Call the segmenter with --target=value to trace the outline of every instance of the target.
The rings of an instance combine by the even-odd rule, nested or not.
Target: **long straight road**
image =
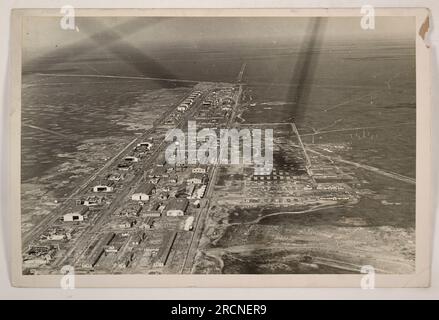
[[[299,143],[300,146],[302,150],[306,160],[306,170],[314,185],[316,185],[316,182],[313,176],[313,174],[311,168],[312,166],[310,158],[308,155],[307,150],[304,145],[301,138],[300,134],[294,122],[290,123],[290,124],[293,131],[296,135],[298,139]]]
[[[90,229],[86,231],[84,235],[79,240],[68,252],[63,259],[58,262],[58,267],[62,267],[65,262],[68,258],[73,258],[73,264],[76,265],[82,255],[87,249],[89,245],[94,239],[99,233],[103,226],[114,213],[121,205],[128,196],[134,187],[140,183],[143,178],[143,173],[136,175],[129,185],[124,186],[122,192],[118,194],[109,207],[104,209],[103,215],[101,214]],[[153,153],[146,162],[142,163],[142,166],[148,168],[154,165],[154,163],[159,156],[160,152],[164,152],[164,148],[166,143],[166,136],[155,149]],[[184,126],[187,121],[200,106],[202,99],[202,95],[188,113],[183,116],[175,126],[175,128],[180,128]],[[159,120],[162,121],[155,122],[157,126],[161,124],[169,113],[166,113],[166,116]],[[177,108],[184,99],[182,99],[176,106],[173,111]]]
[[[208,199],[210,198],[214,188],[216,182],[216,178],[218,166],[218,164],[214,164],[212,168],[207,189],[204,197],[207,200],[204,206],[201,210],[195,222],[195,226],[186,255],[185,256],[180,273],[186,274],[191,273],[197,251],[198,251],[200,241],[205,228],[205,222],[208,215],[210,203]],[[236,113],[242,93],[242,84],[240,84],[234,100],[235,102],[233,106],[231,115],[226,124],[226,128],[229,128],[235,121]],[[244,63],[241,68],[240,72],[237,78],[239,83],[241,80],[245,69],[246,63]]]

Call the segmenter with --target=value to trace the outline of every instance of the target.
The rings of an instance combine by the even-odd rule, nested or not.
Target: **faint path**
[[[73,135],[67,135],[51,130],[47,129],[32,125],[23,123],[23,126],[35,129],[42,131],[59,136],[65,139],[67,139],[72,140],[72,139],[76,140],[75,136]]]
[[[290,123],[290,124],[293,131],[296,135],[298,139],[300,146],[304,154],[306,161],[306,169],[309,176],[312,180],[314,184],[316,183],[313,177],[311,170],[311,165],[312,167],[311,161],[309,157],[306,149],[302,141],[301,137],[295,124],[294,122]]]
[[[395,127],[407,125],[414,125],[417,123],[413,122],[405,122],[403,123],[399,123],[394,125],[372,126],[359,127],[347,128],[329,130],[321,131],[317,131],[313,133],[311,133],[301,134],[302,138],[304,136],[309,136],[321,134],[336,132],[353,131],[357,130],[372,129]]]
[[[311,149],[307,148],[308,151],[310,152],[326,158],[333,161],[345,163],[350,165],[370,171],[384,176],[404,182],[411,184],[416,184],[416,180],[412,178],[393,172],[383,170],[372,166],[351,161],[342,159],[343,158],[337,157],[332,157]],[[298,148],[300,148],[300,146],[296,145],[292,145]]]
[[[323,110],[326,111],[324,112],[330,111],[342,106],[349,104],[349,103],[357,101],[369,96],[371,96],[372,93],[368,93],[364,95],[351,99],[345,101],[335,105],[329,108]]]
[[[146,80],[166,81],[187,83],[196,84],[200,82],[200,81],[195,80],[179,79],[161,78],[151,77],[129,76],[104,75],[88,74],[64,74],[44,73],[36,73],[36,75],[46,76],[57,77],[80,77],[101,78],[106,78],[125,79]]]
[[[246,222],[238,222],[234,223],[222,224],[222,226],[244,225],[252,224],[256,224],[260,222],[262,220],[269,217],[281,215],[297,215],[312,212],[318,211],[326,209],[341,207],[346,207],[342,205],[318,205],[320,206],[315,206],[309,209],[298,211],[285,211],[277,212],[269,214],[259,217],[254,220]]]
[[[333,127],[340,122],[341,122],[344,120],[341,118],[334,121],[334,122],[329,125],[322,128],[320,128],[317,130],[313,128],[312,129],[314,133],[318,133],[325,130],[326,129],[332,128]]]
[[[214,252],[208,249],[209,250],[200,250],[202,254],[213,259],[218,263],[221,275],[223,273],[224,263],[223,259],[221,257],[225,252],[226,251],[218,252],[216,251]]]
[[[329,247],[334,243],[331,242],[327,243],[302,245],[286,244],[266,245],[268,244],[253,244],[239,245],[223,248],[212,248],[201,250],[204,254],[212,258],[216,257],[217,260],[221,259],[223,269],[224,263],[222,259],[223,255],[228,253],[237,254],[243,254],[258,250],[271,250],[275,251],[284,250],[292,250],[299,249],[304,252],[312,250],[317,250],[326,254],[335,251],[338,255],[342,254],[348,257],[353,256],[352,249],[345,249],[337,246],[336,249]],[[363,264],[358,264],[344,261],[339,259],[327,258],[315,255],[313,263],[319,264],[360,273]],[[398,266],[411,271],[413,268],[412,264],[405,261],[392,259],[384,255],[379,257],[380,262],[384,262],[389,264]],[[360,255],[367,255],[372,253],[368,250],[357,248],[355,254]],[[386,270],[378,267],[374,267],[376,272],[384,274],[392,273],[392,271]]]

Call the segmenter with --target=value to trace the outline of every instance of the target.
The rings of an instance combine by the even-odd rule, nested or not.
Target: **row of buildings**
[[[177,108],[178,111],[182,112],[186,112],[193,104],[197,98],[201,95],[201,91],[194,91],[191,95],[184,100]]]

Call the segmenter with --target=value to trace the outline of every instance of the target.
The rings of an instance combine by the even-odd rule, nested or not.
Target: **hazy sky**
[[[301,40],[310,30],[310,18],[182,18],[114,17],[96,18],[90,17],[76,18],[76,24],[80,31],[63,30],[60,26],[60,18],[50,17],[27,17],[24,21],[23,48],[24,58],[41,56],[61,48],[65,49],[72,45],[85,47],[110,45],[117,46],[118,42],[123,42],[121,46],[131,45],[143,50],[157,48],[170,45],[189,46],[195,44],[200,45],[232,42],[237,43],[241,41],[247,43],[260,41],[265,43],[268,41],[284,43],[290,41],[294,43]],[[409,17],[377,17],[375,23],[375,30],[361,30],[360,17],[349,18],[338,18],[326,18],[321,26],[321,32],[325,41],[339,40],[356,43],[363,40],[388,38],[401,39],[415,38],[414,19]]]

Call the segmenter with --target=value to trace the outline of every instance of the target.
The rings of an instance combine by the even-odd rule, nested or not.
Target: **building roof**
[[[149,195],[151,194],[154,189],[155,191],[155,185],[150,183],[141,183],[136,189],[134,193],[143,193]]]
[[[197,178],[201,180],[203,180],[205,177],[205,175],[201,173],[191,173],[189,177],[189,179]]]
[[[181,198],[175,198],[168,202],[166,209],[167,211],[172,210],[180,210],[184,212],[185,212],[188,206],[189,202],[187,199]]]
[[[168,177],[169,175],[168,171],[167,173],[167,168],[163,167],[153,167],[153,169],[148,172],[147,175],[147,176],[152,178],[153,177]]]
[[[79,212],[69,212],[71,213],[67,213],[62,216],[65,217],[69,217],[78,216],[82,216],[83,214]]]
[[[199,165],[197,166],[192,168],[192,170],[202,169],[203,170],[207,170],[207,166],[205,165]]]
[[[111,187],[115,185],[115,182],[111,180],[102,180],[100,181],[98,182],[100,183],[95,184],[94,187]]]

